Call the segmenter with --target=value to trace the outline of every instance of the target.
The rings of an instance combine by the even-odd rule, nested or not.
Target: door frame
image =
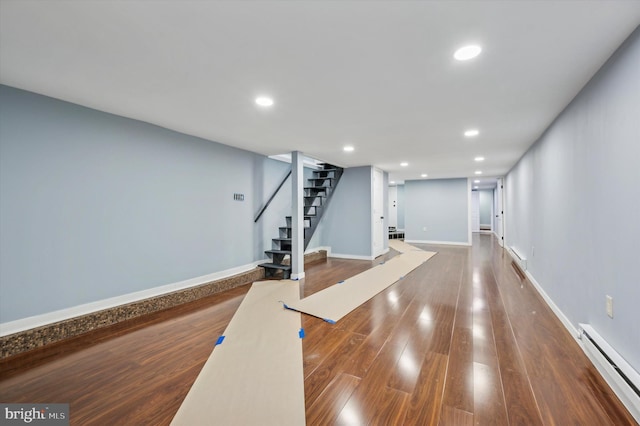
[[[371,251],[373,259],[385,253],[384,240],[385,213],[384,206],[384,174],[382,170],[372,167],[371,170],[371,210],[372,214],[371,219]],[[379,247],[376,246],[376,230],[380,232],[380,236]],[[376,210],[376,203],[379,199],[379,211]],[[376,225],[380,219],[380,224],[378,228]]]
[[[500,246],[504,248],[505,240],[505,206],[504,199],[505,201],[504,190],[504,179],[505,178],[501,177],[497,179],[496,193],[497,203],[497,209],[498,211],[493,214],[500,220],[496,220],[496,225],[500,222],[500,226],[495,227],[500,229],[493,230],[496,237]]]

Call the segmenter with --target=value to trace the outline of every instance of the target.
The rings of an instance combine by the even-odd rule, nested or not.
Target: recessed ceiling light
[[[481,46],[475,45],[468,45],[462,47],[455,51],[454,56],[455,60],[464,61],[474,58],[480,54],[482,50]]]
[[[273,106],[274,102],[272,98],[264,96],[260,96],[255,99],[255,103],[260,106],[263,107],[268,107]]]
[[[474,180],[474,183],[480,183],[480,180],[476,180],[478,179]]]
[[[477,189],[478,189],[478,186],[475,186],[472,188]]]
[[[343,150],[346,152],[352,152],[354,151],[354,147],[350,145],[346,145],[348,146],[344,146]]]
[[[481,156],[478,156],[474,158],[474,161],[479,162],[481,162],[485,160],[485,158]]]
[[[426,173],[424,173],[420,175],[422,176],[420,177],[426,178],[428,175]]]
[[[465,137],[474,137],[478,135],[479,133],[480,132],[476,129],[470,129],[464,132],[464,134]]]
[[[390,181],[390,184],[394,184],[397,182],[393,181]]]
[[[478,170],[479,171],[475,171],[476,176],[477,175],[481,175],[482,173],[482,171]]]
[[[407,162],[403,162],[399,164],[403,167],[406,167],[410,164]]]

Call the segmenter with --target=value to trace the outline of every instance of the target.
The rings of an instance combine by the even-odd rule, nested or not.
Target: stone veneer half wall
[[[193,287],[99,311],[16,333],[0,337],[0,359],[5,359],[101,328],[113,325],[149,314],[190,302],[243,285],[264,279],[264,269],[257,267],[249,271],[239,274]],[[326,259],[327,255],[326,250],[305,254],[305,263]]]

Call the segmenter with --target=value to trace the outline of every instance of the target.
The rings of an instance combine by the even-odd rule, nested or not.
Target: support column
[[[303,154],[298,151],[293,151],[291,155],[292,179],[292,235],[291,274],[291,279],[301,279],[305,277],[304,268],[304,183]]]

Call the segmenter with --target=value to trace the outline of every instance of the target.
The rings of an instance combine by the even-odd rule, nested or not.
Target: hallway
[[[306,336],[303,344],[307,424],[441,425],[555,425],[634,425],[634,421],[593,368],[577,344],[527,281],[521,281],[510,266],[510,259],[490,234],[474,235],[473,247],[419,245],[421,249],[437,251],[437,255],[333,325],[309,316],[302,316]],[[245,286],[102,331],[50,350],[46,359],[0,362],[0,401],[5,402],[70,402],[71,424],[168,425],[247,290]],[[390,253],[373,262],[333,259],[309,265],[300,287],[304,297],[367,269],[394,255]]]

